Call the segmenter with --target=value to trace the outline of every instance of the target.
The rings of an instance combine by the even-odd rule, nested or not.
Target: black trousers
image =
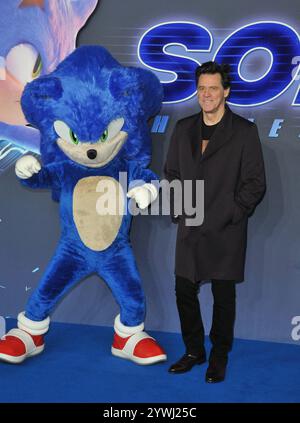
[[[209,359],[210,361],[217,360],[227,363],[228,353],[231,350],[233,341],[236,303],[235,281],[226,280],[211,280],[211,287],[214,301],[213,306],[213,313],[212,324],[209,336],[212,343],[212,347]],[[195,283],[182,277],[176,276],[176,300],[180,319],[182,335],[187,353],[206,357],[204,342],[205,334],[198,297],[199,289],[199,283]]]

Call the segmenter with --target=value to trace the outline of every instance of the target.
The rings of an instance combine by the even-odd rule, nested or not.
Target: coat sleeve
[[[249,216],[253,213],[256,207],[263,197],[266,190],[266,184],[264,163],[261,144],[256,124],[252,124],[247,134],[242,154],[240,181],[239,188],[235,196],[235,201],[237,206],[234,212],[233,223],[238,222],[245,214]]]
[[[173,131],[170,142],[166,160],[164,167],[164,173],[165,177],[168,181],[170,183],[175,180],[181,180],[179,161],[178,137],[178,122]],[[180,217],[174,214],[174,208],[175,202],[174,193],[171,189],[170,196],[170,207],[171,219],[173,223],[178,223]]]
[[[171,138],[167,155],[167,157],[164,168],[164,172],[166,179],[170,182],[171,182],[175,179],[180,179],[179,157],[178,150],[178,142],[177,138],[178,132],[178,123],[177,123],[173,131]]]

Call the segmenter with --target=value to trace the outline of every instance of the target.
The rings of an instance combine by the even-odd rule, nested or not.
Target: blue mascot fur
[[[166,360],[166,354],[153,338],[144,331],[145,300],[129,237],[131,218],[130,199],[134,199],[140,208],[146,208],[157,196],[157,177],[148,167],[151,157],[151,141],[147,120],[159,111],[162,99],[162,87],[155,75],[146,70],[121,65],[101,46],[85,46],[77,49],[59,64],[56,70],[27,84],[22,97],[22,106],[26,119],[41,132],[41,159],[46,163],[43,167],[34,156],[23,156],[16,164],[16,173],[24,186],[32,188],[48,188],[60,192],[60,213],[62,232],[56,252],[40,282],[27,304],[25,311],[18,315],[18,329],[12,329],[0,343],[0,359],[13,363],[20,363],[26,358],[42,352],[44,348],[44,334],[48,331],[51,312],[63,295],[83,278],[96,272],[109,286],[120,308],[120,314],[116,317],[114,325],[115,332],[112,348],[113,355],[131,360],[139,364],[150,364]]]

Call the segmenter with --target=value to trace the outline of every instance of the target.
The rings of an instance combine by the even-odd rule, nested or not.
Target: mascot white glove
[[[136,201],[137,204],[140,209],[144,209],[149,206],[149,204],[155,200],[157,198],[158,192],[157,188],[153,184],[147,183],[146,184],[130,189],[128,193],[127,192],[127,197],[132,198]]]
[[[41,166],[39,162],[34,156],[29,155],[25,156],[24,156],[17,161],[15,167],[15,172],[18,177],[22,179],[26,179],[30,178],[33,174],[37,173],[41,170]]]

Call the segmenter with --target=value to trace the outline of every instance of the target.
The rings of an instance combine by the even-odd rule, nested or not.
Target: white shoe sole
[[[29,354],[25,354],[16,357],[0,353],[0,360],[3,361],[14,364],[19,364],[23,362],[26,358],[29,358],[39,354],[42,353],[45,347],[45,345],[41,345],[43,346],[38,347],[32,352]]]
[[[121,350],[120,350],[113,347],[111,349],[112,355],[116,356],[117,357],[129,360],[141,365],[149,365],[168,360],[167,359],[167,355],[163,354],[157,356],[145,358],[143,358],[132,356],[128,354]]]

